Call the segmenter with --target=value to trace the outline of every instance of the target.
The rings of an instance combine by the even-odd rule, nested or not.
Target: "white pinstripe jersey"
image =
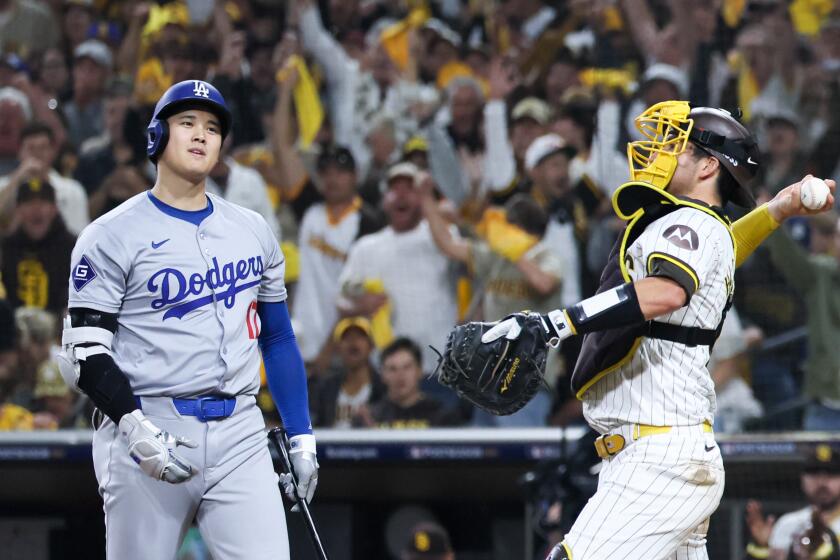
[[[707,368],[710,347],[702,345],[693,347],[661,339],[644,338],[630,360],[598,381],[583,395],[584,415],[591,426],[603,433],[623,424],[672,425],[693,425],[713,420],[716,405],[713,381]],[[721,320],[723,311],[734,286],[735,255],[729,228],[714,216],[692,208],[683,208],[672,212],[651,223],[626,251],[625,260],[629,274],[634,281],[648,276],[648,264],[652,254],[677,260],[697,276],[697,288],[686,307],[655,319],[659,322],[715,330]]]

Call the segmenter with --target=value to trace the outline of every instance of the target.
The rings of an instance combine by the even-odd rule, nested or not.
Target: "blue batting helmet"
[[[173,85],[164,94],[157,103],[151,120],[147,128],[147,155],[155,163],[164,150],[168,140],[168,132],[167,118],[181,111],[191,108],[196,108],[210,111],[219,118],[221,127],[222,141],[226,137],[230,129],[231,121],[231,114],[222,95],[213,85],[201,80],[186,80]]]

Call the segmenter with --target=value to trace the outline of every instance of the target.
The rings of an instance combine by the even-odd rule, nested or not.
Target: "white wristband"
[[[315,436],[311,434],[302,434],[290,438],[290,448],[289,450],[290,454],[300,453],[306,451],[316,455],[316,443]]]
[[[556,333],[549,341],[549,345],[553,348],[557,348],[562,340],[575,334],[567,318],[564,310],[552,310],[547,315],[552,324]]]

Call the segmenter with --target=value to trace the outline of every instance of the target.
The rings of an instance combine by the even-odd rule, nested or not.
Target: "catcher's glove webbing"
[[[544,382],[543,378],[546,362],[548,334],[539,314],[518,313],[512,316],[517,318],[522,332],[513,340],[502,337],[488,343],[482,343],[481,338],[495,323],[471,322],[455,327],[449,335],[444,352],[440,357],[436,372],[439,382],[453,389],[462,397],[484,410],[497,415],[509,415],[519,410],[528,403]]]

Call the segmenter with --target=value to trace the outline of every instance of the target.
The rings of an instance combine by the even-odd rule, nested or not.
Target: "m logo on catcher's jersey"
[[[209,98],[209,89],[206,83],[198,80],[194,80],[194,95],[198,97]]]
[[[97,275],[91,263],[87,257],[83,255],[78,263],[73,268],[71,272],[71,277],[75,290],[78,292],[94,279]]]
[[[699,246],[699,238],[695,231],[689,227],[684,225],[672,225],[663,232],[663,237],[675,245],[683,249],[690,250],[696,250]]]

